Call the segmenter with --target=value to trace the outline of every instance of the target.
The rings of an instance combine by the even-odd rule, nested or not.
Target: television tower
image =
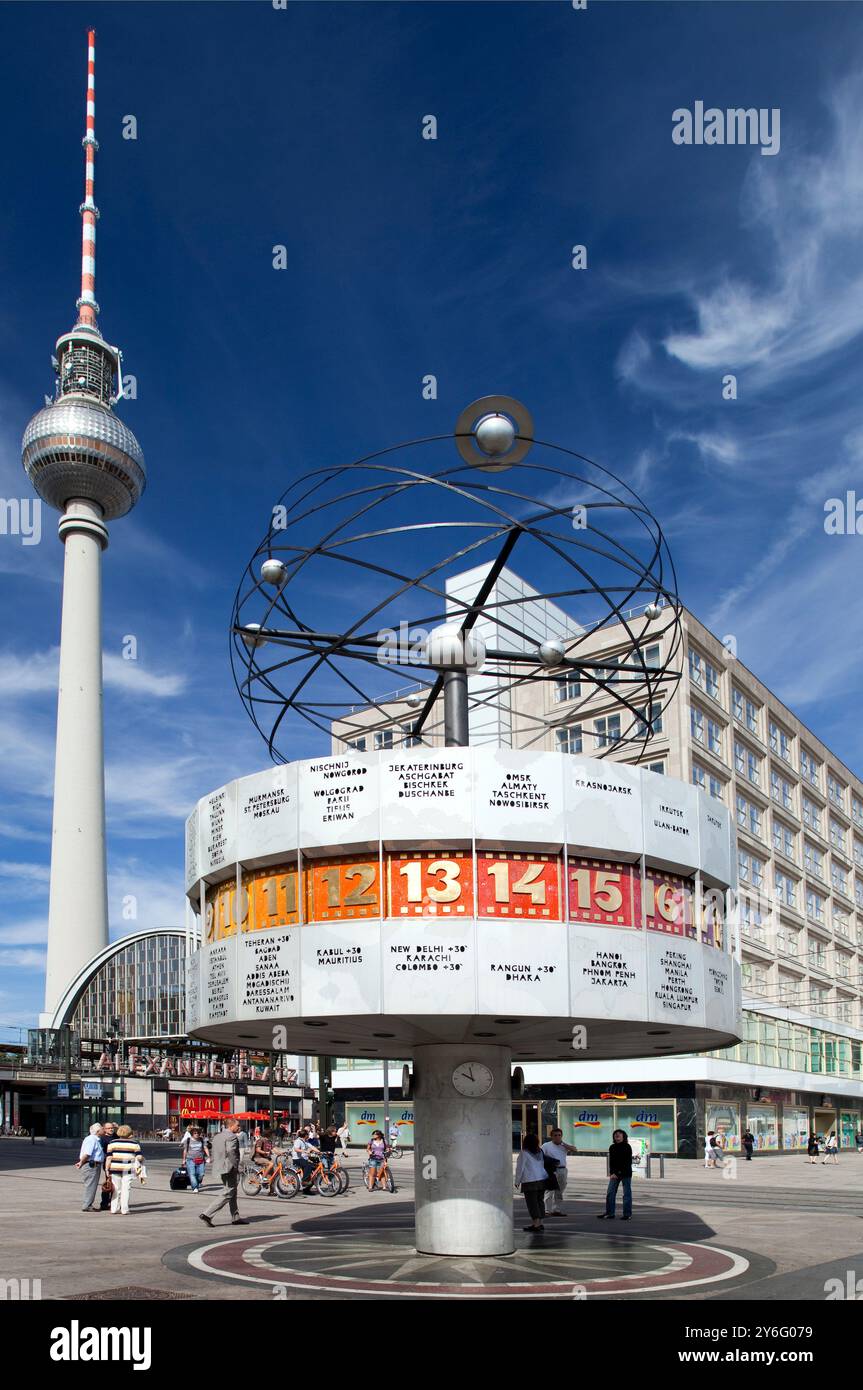
[[[85,137],[85,196],[80,208],[83,224],[81,288],[76,325],[58,339],[53,360],[57,379],[55,399],[32,418],[23,435],[23,464],[35,492],[49,505],[60,511],[59,536],[64,546],[64,561],[46,985],[43,1024],[47,1026],[63,993],[80,969],[108,943],[101,638],[101,553],[108,543],[107,523],[131,510],[142,494],[146,481],[143,454],[134,435],[111,410],[122,394],[121,352],[103,339],[98,326],[99,307],[95,298],[95,253],[97,210],[94,200],[95,153],[95,31],[88,32],[88,68]]]

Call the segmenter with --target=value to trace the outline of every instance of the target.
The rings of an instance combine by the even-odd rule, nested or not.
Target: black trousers
[[[532,1220],[542,1220],[544,1213],[544,1203],[545,1183],[543,1179],[539,1181],[522,1183],[522,1192],[527,1206],[528,1212]]]

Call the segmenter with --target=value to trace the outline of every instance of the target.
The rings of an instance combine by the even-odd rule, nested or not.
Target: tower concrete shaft
[[[80,967],[108,944],[102,689],[101,605],[101,553],[109,538],[97,504],[81,499],[70,500],[58,526],[65,549],[54,794],[45,1006],[46,1015],[51,1015]]]

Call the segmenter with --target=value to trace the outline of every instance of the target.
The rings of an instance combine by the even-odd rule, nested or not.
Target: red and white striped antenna
[[[97,331],[97,316],[100,310],[95,298],[95,273],[96,223],[99,213],[94,201],[95,157],[98,146],[95,135],[95,30],[88,31],[88,65],[86,111],[86,131],[82,142],[85,152],[85,197],[80,209],[83,221],[82,240],[81,297],[75,302],[79,312],[78,324]]]

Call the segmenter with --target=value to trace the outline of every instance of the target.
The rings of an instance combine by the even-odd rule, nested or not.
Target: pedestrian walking
[[[347,1154],[350,1137],[350,1130],[346,1119],[338,1129],[337,1132],[341,1148],[343,1154]]]
[[[632,1150],[629,1144],[626,1131],[620,1129],[613,1131],[612,1142],[608,1149],[610,1177],[606,1195],[606,1210],[596,1219],[615,1219],[615,1210],[618,1188],[622,1185],[623,1189],[622,1208],[622,1220],[630,1220],[632,1215],[632,1192],[631,1188],[632,1170]]]
[[[223,1186],[223,1192],[205,1212],[199,1213],[199,1217],[209,1226],[213,1225],[213,1217],[223,1206],[228,1205],[232,1224],[249,1224],[247,1220],[239,1216],[237,1193],[239,1176],[240,1150],[238,1138],[240,1127],[239,1120],[229,1119],[225,1128],[215,1135],[211,1144],[211,1160],[214,1174],[220,1178]]]
[[[208,1142],[202,1130],[196,1126],[192,1126],[184,1138],[181,1147],[181,1155],[189,1180],[189,1187],[191,1191],[197,1193],[203,1184],[206,1166],[210,1159]]]
[[[97,1210],[92,1205],[101,1180],[104,1160],[104,1151],[101,1139],[103,1128],[101,1124],[96,1123],[90,1126],[89,1132],[82,1143],[75,1167],[82,1171],[83,1183],[83,1196],[82,1211]]]
[[[819,1149],[818,1138],[814,1133],[810,1133],[807,1145],[807,1153],[810,1164],[816,1164],[819,1153]]]
[[[531,1223],[525,1230],[531,1232],[540,1232],[544,1230],[543,1224],[545,1187],[547,1172],[541,1147],[537,1135],[533,1133],[526,1133],[523,1139],[515,1170],[515,1185],[520,1188],[526,1204]]]
[[[751,1162],[755,1141],[754,1136],[748,1128],[743,1135],[742,1142],[746,1160]]]
[[[856,1134],[855,1137],[856,1146],[858,1154],[863,1152],[863,1129],[859,1129]]]
[[[723,1167],[721,1141],[715,1131],[710,1131],[706,1137],[705,1146],[705,1167]]]
[[[142,1155],[140,1145],[133,1139],[131,1127],[123,1124],[117,1128],[116,1135],[108,1144],[107,1151],[106,1176],[114,1185],[110,1208],[112,1214],[129,1214],[129,1199],[132,1177],[141,1173]]]
[[[555,1186],[545,1191],[545,1216],[563,1216],[564,1197],[568,1181],[567,1157],[578,1153],[576,1148],[564,1143],[562,1130],[556,1127],[551,1132],[548,1140],[543,1143],[541,1147],[544,1156],[556,1161],[558,1166],[549,1176],[554,1180]]]
[[[113,1185],[107,1171],[107,1151],[109,1143],[116,1137],[117,1126],[113,1122],[107,1121],[102,1124],[102,1145],[104,1156],[104,1169],[101,1190],[100,1211],[110,1211]]]
[[[829,1158],[835,1166],[838,1162],[838,1152],[839,1148],[837,1136],[835,1132],[831,1132],[826,1141],[824,1157],[822,1161],[825,1165]]]

